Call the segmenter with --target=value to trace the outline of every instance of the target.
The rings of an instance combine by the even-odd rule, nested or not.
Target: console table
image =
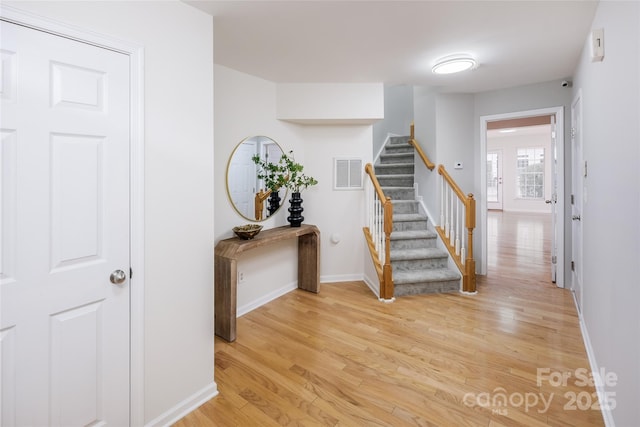
[[[315,293],[319,292],[320,233],[317,227],[313,225],[303,224],[299,227],[284,226],[262,231],[254,239],[244,240],[236,237],[222,240],[215,246],[214,256],[215,326],[215,334],[230,342],[236,341],[237,290],[237,259],[243,253],[255,248],[264,246],[287,239],[297,237],[298,241],[298,288]]]

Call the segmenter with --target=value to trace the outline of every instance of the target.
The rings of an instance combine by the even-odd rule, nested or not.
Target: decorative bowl
[[[241,239],[248,240],[252,239],[262,230],[263,226],[256,224],[248,224],[241,226],[237,226],[232,229],[235,234]]]

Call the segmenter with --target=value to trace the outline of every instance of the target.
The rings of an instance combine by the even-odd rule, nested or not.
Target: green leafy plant
[[[257,178],[264,180],[265,186],[267,190],[276,191],[285,186],[286,180],[286,172],[282,164],[278,163],[272,163],[262,159],[257,154],[252,157],[254,163],[260,167],[257,173]]]
[[[289,151],[289,155],[285,154],[280,159],[279,163],[283,164],[287,174],[285,184],[286,188],[294,192],[298,193],[305,189],[318,183],[316,179],[310,176],[305,175],[303,172],[304,167],[300,163],[296,163],[293,155],[293,151]]]
[[[257,175],[259,179],[264,179],[266,188],[275,191],[282,187],[284,187],[294,192],[300,192],[305,189],[318,183],[315,178],[305,175],[303,171],[304,167],[300,163],[296,163],[292,151],[287,154],[283,154],[277,163],[268,162],[262,159],[257,155],[252,157],[253,162],[260,167]]]

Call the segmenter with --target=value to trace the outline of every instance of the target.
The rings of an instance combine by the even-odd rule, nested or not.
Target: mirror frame
[[[282,201],[286,200],[287,190],[282,195],[282,189],[276,194],[280,199],[269,193],[264,191],[264,182],[257,177],[258,166],[251,159],[252,155],[259,154],[262,158],[266,153],[265,147],[269,145],[275,145],[280,151],[280,155],[284,154],[284,150],[273,138],[262,135],[255,135],[243,139],[234,148],[228,160],[225,179],[227,195],[231,205],[238,214],[243,218],[249,221],[256,222],[261,222],[265,221],[278,212],[282,206]],[[254,216],[250,218],[250,212],[243,213],[243,209],[239,207],[232,194],[232,185],[230,185],[230,180],[238,181],[236,177],[231,177],[232,171],[232,164],[242,146],[249,143],[255,143],[256,146],[252,153],[247,153],[244,157],[250,155],[249,160],[254,167],[254,172],[252,178],[245,177],[255,183],[250,196],[245,190],[245,195],[248,200],[248,211],[254,210]],[[278,205],[277,209],[273,210],[273,205],[277,201]],[[244,163],[246,165],[246,158],[244,158]],[[256,217],[261,215],[261,219]]]

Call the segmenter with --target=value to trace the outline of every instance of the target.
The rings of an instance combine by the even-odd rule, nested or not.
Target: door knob
[[[545,200],[546,205],[547,204],[551,204],[553,202],[550,200]]]
[[[111,283],[116,284],[121,284],[125,282],[126,278],[126,274],[124,271],[120,270],[116,270],[111,273],[110,278]]]
[[[576,220],[580,221],[581,220],[581,216],[579,215],[573,215],[572,218],[572,220]]]

